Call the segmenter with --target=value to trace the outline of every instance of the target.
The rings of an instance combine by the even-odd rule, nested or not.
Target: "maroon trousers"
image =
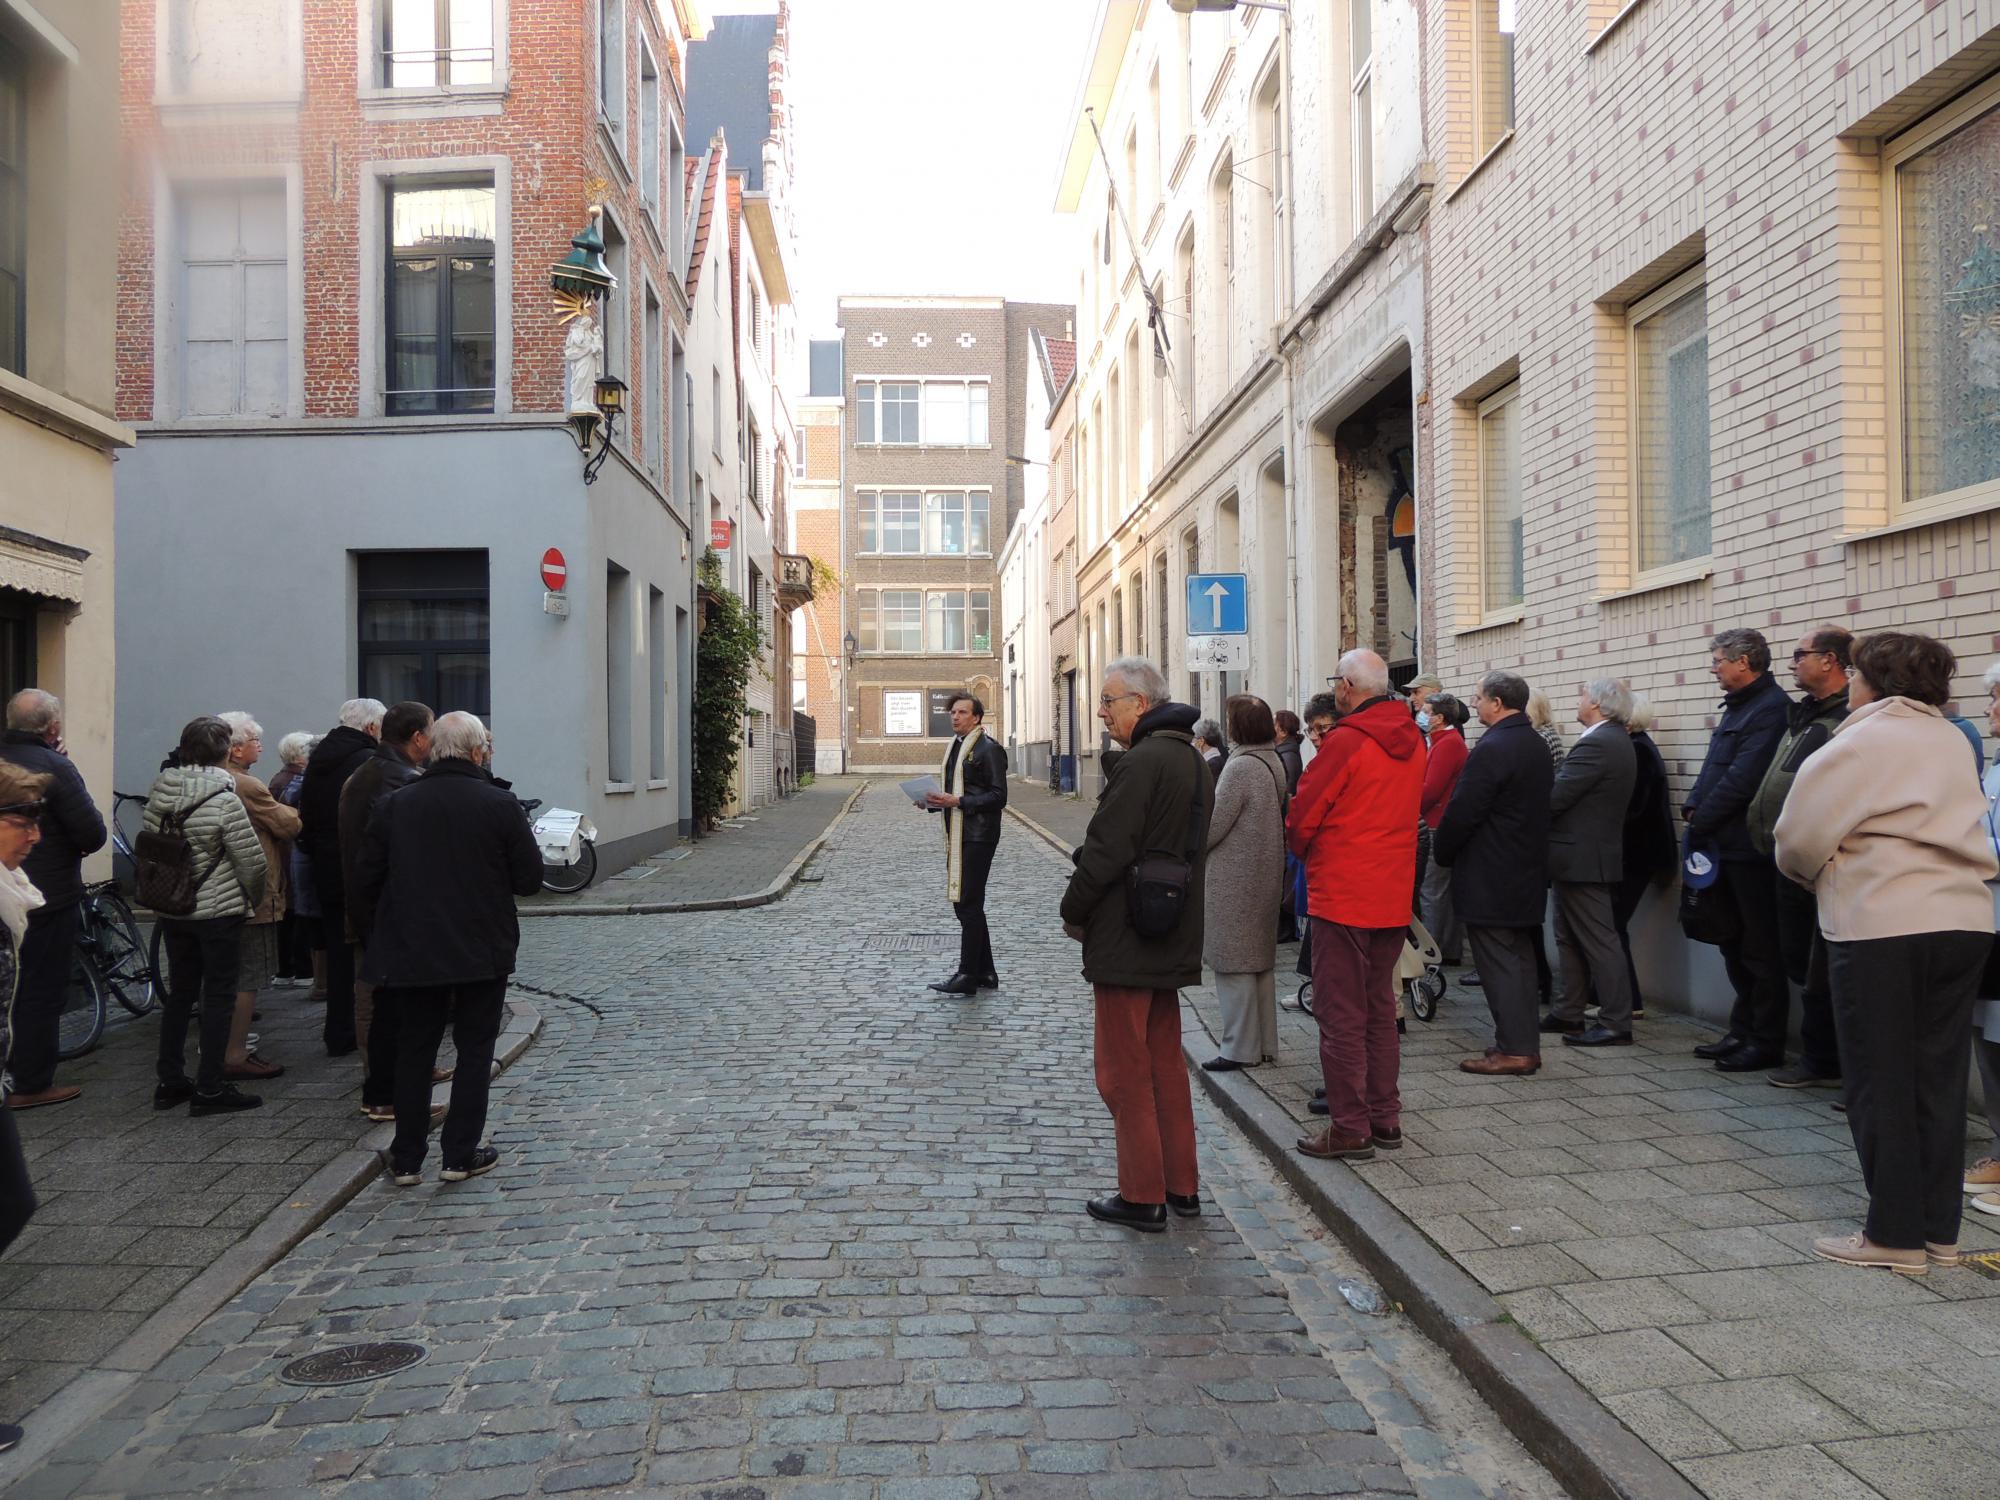
[[[1134,989],[1095,984],[1095,1066],[1098,1089],[1113,1118],[1120,1197],[1137,1204],[1164,1204],[1166,1192],[1194,1196],[1199,1188],[1190,1087],[1182,1048],[1178,991],[1171,989]]]
[[[1399,1060],[1394,973],[1405,934],[1405,928],[1358,928],[1314,918],[1312,922],[1311,943],[1315,1018],[1320,1032],[1320,1058],[1327,1096],[1329,1122],[1339,1135],[1367,1138],[1373,1129],[1400,1129]]]

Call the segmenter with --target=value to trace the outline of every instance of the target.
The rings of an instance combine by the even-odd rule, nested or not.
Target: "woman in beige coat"
[[[1216,783],[1214,812],[1209,827],[1205,887],[1204,962],[1213,970],[1222,1017],[1221,1052],[1202,1066],[1212,1072],[1231,1071],[1273,1059],[1278,1051],[1275,975],[1277,921],[1285,870],[1284,819],[1288,794],[1285,768],[1274,746],[1276,730],[1273,712],[1261,698],[1236,694],[1226,704],[1227,735],[1234,747]]]
[[[1775,828],[1776,860],[1784,875],[1814,890],[1825,945],[1850,1128],[1871,1202],[1863,1233],[1815,1241],[1814,1254],[1831,1261],[1922,1276],[1930,1264],[1957,1264],[1966,1124],[1971,1012],[1995,928],[1989,881],[1997,873],[1985,799],[1967,764],[1964,737],[1939,711],[1950,698],[1956,659],[1940,642],[1920,635],[1883,632],[1855,644],[1849,716],[1799,771]]]

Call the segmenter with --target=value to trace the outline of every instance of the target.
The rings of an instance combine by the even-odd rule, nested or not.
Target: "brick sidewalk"
[[[1502,1302],[1514,1320],[1632,1430],[1717,1500],[1927,1500],[1992,1492],[2000,1428],[2000,1282],[1969,1266],[1912,1279],[1821,1263],[1809,1253],[1814,1237],[1857,1229],[1865,1204],[1848,1129],[1825,1091],[1780,1092],[1761,1075],[1723,1075],[1690,1053],[1713,1032],[1674,1018],[1641,1020],[1637,1047],[1584,1054],[1554,1046],[1533,1079],[1495,1081],[1458,1072],[1457,1060],[1490,1044],[1490,1019],[1480,992],[1452,985],[1432,1026],[1411,1020],[1403,1057],[1406,1148],[1352,1169]],[[1316,1026],[1287,1005],[1280,1010],[1281,1060],[1246,1075],[1307,1129],[1306,1101],[1318,1081]],[[1012,805],[1061,838],[1080,837],[1091,804],[1015,784]],[[2000,1222],[1968,1212],[1960,1242],[1969,1252],[2000,1249]],[[1289,1002],[1298,985],[1292,946],[1279,949],[1280,997]],[[1203,988],[1188,997],[1212,1034],[1219,1028],[1213,994]],[[1975,1126],[1969,1158],[1987,1144]]]
[[[600,876],[590,887],[571,896],[542,891],[519,902],[525,915],[584,908],[601,915],[608,906],[638,907],[748,896],[769,886],[832,822],[867,777],[817,777],[812,785],[777,803],[725,823],[719,830],[691,843],[679,845],[614,874]]]

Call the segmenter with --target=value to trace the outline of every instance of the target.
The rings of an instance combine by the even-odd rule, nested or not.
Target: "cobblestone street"
[[[989,902],[1005,989],[970,1002],[938,999],[923,984],[949,970],[954,929],[937,879],[936,828],[882,785],[869,790],[786,900],[751,912],[526,923],[521,982],[547,1017],[537,1044],[496,1083],[492,1131],[502,1168],[467,1185],[370,1186],[39,1469],[0,1480],[14,1497],[209,1492],[464,1497],[599,1491],[756,1500],[764,1496],[883,1497],[1418,1494],[1441,1497],[1561,1494],[1404,1318],[1355,1312],[1351,1263],[1227,1125],[1202,1106],[1205,1218],[1139,1237],[1088,1220],[1081,1199],[1111,1185],[1111,1133],[1091,1079],[1088,995],[1054,916],[1065,861],[1017,828],[1006,832]],[[310,1393],[278,1380],[286,1360],[332,1345],[379,1338],[423,1343],[426,1362],[373,1384]]]

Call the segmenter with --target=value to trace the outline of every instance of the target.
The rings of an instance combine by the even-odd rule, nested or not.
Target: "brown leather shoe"
[[[68,1102],[79,1097],[83,1089],[77,1086],[51,1086],[50,1088],[32,1093],[14,1093],[6,1099],[7,1107],[12,1110],[24,1110]]]
[[[1530,1076],[1539,1070],[1540,1057],[1507,1054],[1496,1051],[1489,1051],[1480,1057],[1462,1059],[1458,1068],[1469,1073],[1493,1076]]]
[[[1315,1135],[1298,1139],[1295,1145],[1301,1153],[1318,1159],[1363,1160],[1372,1159],[1376,1153],[1375,1143],[1367,1136],[1346,1136],[1330,1126]]]

